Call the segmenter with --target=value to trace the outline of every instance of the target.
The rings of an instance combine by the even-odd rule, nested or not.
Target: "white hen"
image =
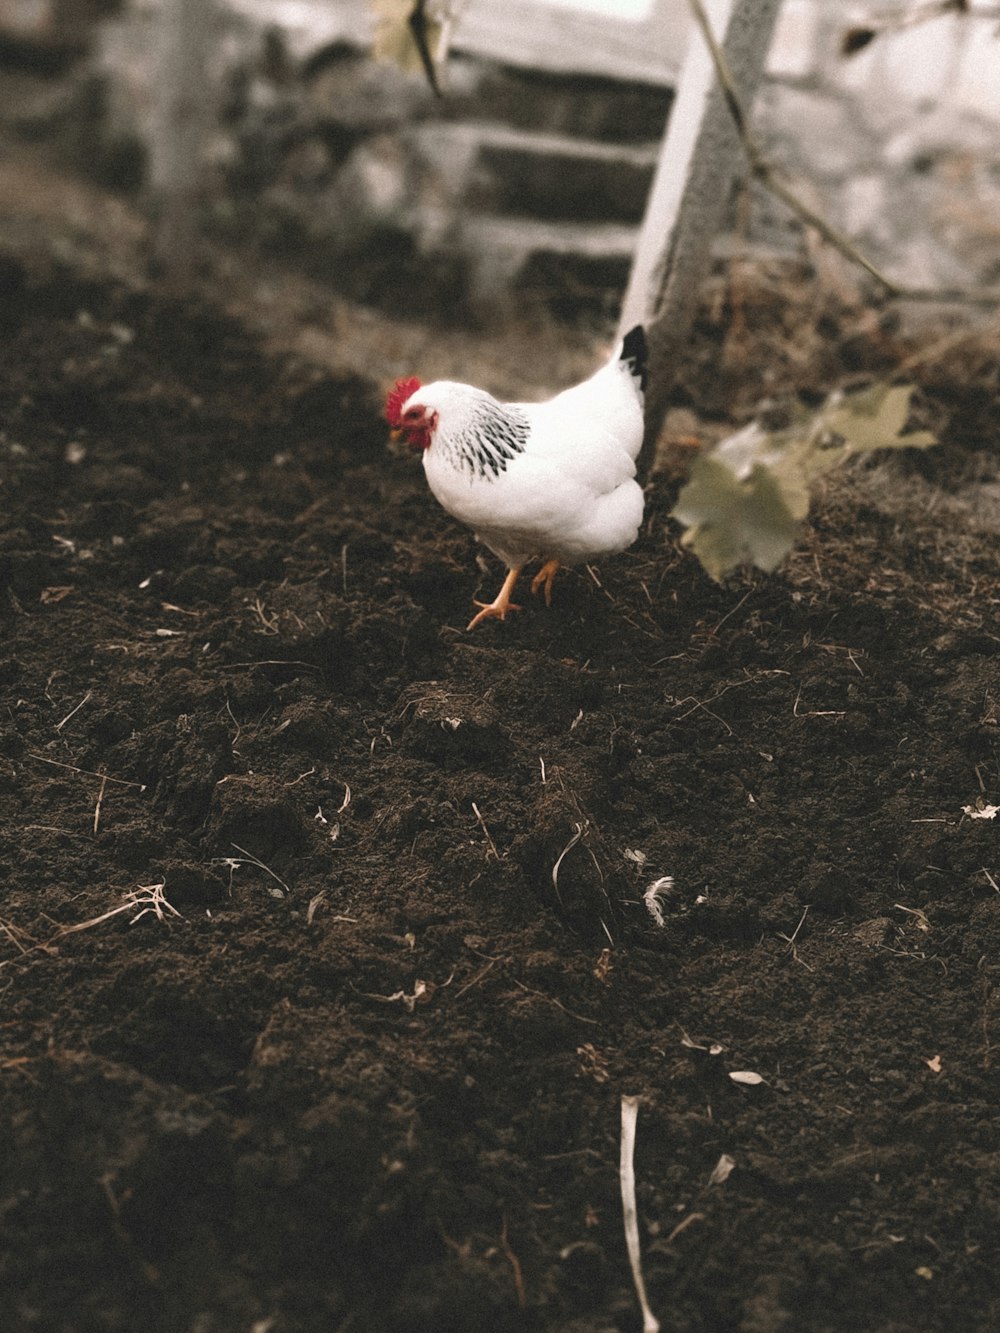
[[[556,570],[626,549],[636,540],[643,518],[643,493],[635,478],[635,463],[643,439],[643,396],[646,373],[646,341],[640,325],[627,334],[611,359],[590,378],[543,403],[501,403],[485,391],[464,384],[441,380],[423,387],[417,379],[400,379],[387,398],[387,420],[421,451],[429,487],[446,511],[472,528],[477,538],[506,563],[508,573],[494,602],[484,603],[467,628],[519,608],[510,599],[523,565],[536,557],[544,563],[531,584],[533,593],[543,587],[548,603]]]

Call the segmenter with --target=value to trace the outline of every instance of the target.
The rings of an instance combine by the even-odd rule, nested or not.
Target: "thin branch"
[[[779,175],[777,170],[766,157],[752,131],[737,92],[726,57],[712,30],[702,0],[689,0],[691,10],[711,56],[719,84],[736,129],[752,175],[762,186],[779,199],[808,226],[849,260],[862,268],[894,299],[927,302],[950,302],[992,306],[1000,303],[1000,289],[975,290],[962,288],[914,288],[896,282],[885,274],[841,231],[802,200],[799,196]]]

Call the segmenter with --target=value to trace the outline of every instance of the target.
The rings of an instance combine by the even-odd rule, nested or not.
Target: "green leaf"
[[[693,550],[711,577],[718,581],[739,565],[750,563],[768,572],[776,568],[793,546],[805,489],[759,463],[753,464],[747,477],[740,480],[726,464],[708,456],[696,460],[689,480],[682,490],[672,516],[689,528],[681,540]]]
[[[913,385],[892,386],[877,384],[870,388],[853,393],[836,401],[828,400],[830,410],[824,409],[822,413],[824,424],[834,434],[842,437],[852,450],[863,452],[879,448],[927,447],[936,443],[935,437],[925,430],[902,434],[909,413]]]
[[[909,413],[913,387],[879,384],[850,394],[833,393],[816,414],[794,409],[791,424],[773,432],[754,422],[731,435],[694,463],[689,481],[681,491],[672,516],[688,528],[681,540],[696,553],[709,575],[718,580],[743,563],[773,571],[794,545],[797,525],[809,513],[810,487],[825,473],[854,454],[879,448],[926,447],[937,442],[929,431],[903,432]]]

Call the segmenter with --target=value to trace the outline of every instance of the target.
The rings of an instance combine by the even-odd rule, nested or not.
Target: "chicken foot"
[[[510,598],[521,571],[520,567],[509,569],[502,586],[497,596],[492,603],[485,603],[474,599],[474,604],[482,608],[473,618],[467,627],[467,631],[471,630],[484,620],[491,618],[499,618],[502,622],[509,611],[521,610],[520,606],[512,602]]]
[[[531,586],[531,592],[536,595],[543,586],[546,605],[551,607],[552,589],[555,576],[560,567],[560,561],[556,559],[551,559],[545,562],[532,581]]]

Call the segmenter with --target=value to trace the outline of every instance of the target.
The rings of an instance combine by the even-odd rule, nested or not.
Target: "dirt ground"
[[[918,346],[864,312],[838,309],[812,287],[745,273],[701,317],[638,544],[622,557],[560,577],[553,604],[465,633],[473,593],[494,592],[501,572],[434,503],[412,456],[389,448],[380,410],[385,377],[464,359],[504,383],[560,336],[554,329],[406,334],[362,310],[305,337],[301,310],[288,313],[284,352],[233,282],[182,300],[100,258],[101,226],[60,208],[25,214],[31,191],[8,195],[0,238],[0,685],[0,1108],[0,1327],[66,1333],[317,1333],[542,1330],[636,1333],[641,1326],[624,1240],[618,1171],[621,1096],[640,1097],[635,1170],[646,1286],[663,1329],[691,1332],[992,1330],[998,1327],[1000,983],[1000,775],[1000,473],[997,339],[957,334]],[[680,547],[669,515],[690,434],[714,439],[765,393],[823,391],[870,374],[915,380],[920,421],[939,432],[939,449],[857,469],[830,486],[783,570],[714,586]],[[648,885],[668,875],[660,927],[642,902]],[[576,362],[595,344],[577,331],[564,336]],[[33,169],[8,156],[8,182]]]

